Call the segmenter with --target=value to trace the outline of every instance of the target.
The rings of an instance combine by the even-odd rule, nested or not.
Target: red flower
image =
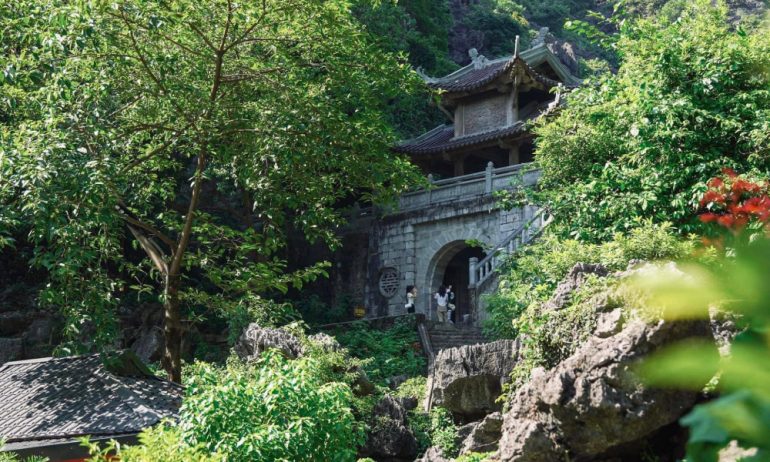
[[[716,219],[717,223],[727,228],[731,228],[732,226],[735,222],[735,217],[731,215],[721,215]]]
[[[707,223],[716,221],[719,217],[717,214],[708,212],[710,213],[704,213],[699,216],[699,218],[703,223]]]
[[[731,178],[736,178],[738,175],[732,168],[726,167],[722,169],[722,173],[728,177]]]
[[[724,181],[720,178],[716,177],[714,177],[707,182],[708,187],[711,188],[716,189],[721,187],[724,185]]]
[[[724,195],[718,192],[713,190],[708,190],[704,195],[700,202],[700,206],[703,207],[710,203],[724,203]]]

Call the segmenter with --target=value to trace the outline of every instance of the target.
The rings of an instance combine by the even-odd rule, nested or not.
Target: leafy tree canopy
[[[275,256],[288,225],[300,228],[310,237],[334,242],[333,227],[341,221],[333,205],[354,193],[376,197],[401,191],[412,179],[409,163],[388,152],[394,135],[383,115],[388,98],[420,83],[406,65],[375,47],[353,18],[345,0],[326,1],[306,0],[250,2],[177,0],[161,3],[141,0],[64,2],[22,0],[1,6],[2,85],[0,89],[0,234],[7,243],[10,230],[23,222],[35,247],[33,263],[49,270],[51,282],[42,300],[68,314],[68,339],[83,338],[83,327],[93,323],[99,326],[89,340],[96,346],[110,342],[116,304],[129,288],[154,294],[165,303],[166,369],[179,381],[179,349],[184,311],[195,305],[236,303],[247,294],[297,285],[322,273],[322,265],[286,277],[283,262]]]
[[[715,7],[705,0],[687,6],[675,21],[642,19],[623,27],[617,45],[622,61],[617,75],[609,74],[588,83],[568,96],[566,107],[556,116],[537,127],[536,159],[543,168],[542,187],[546,201],[558,220],[561,234],[593,241],[607,240],[615,233],[639,227],[645,217],[660,222],[671,221],[684,232],[695,231],[700,225],[693,213],[709,178],[728,166],[738,170],[767,172],[770,147],[770,37],[764,32],[750,34],[727,26],[725,6]]]

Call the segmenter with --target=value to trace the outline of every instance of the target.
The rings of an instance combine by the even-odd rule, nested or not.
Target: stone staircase
[[[432,349],[436,355],[440,350],[464,345],[468,345],[487,342],[479,327],[467,325],[456,325],[449,323],[442,324],[436,323],[430,323],[427,330],[429,335]]]

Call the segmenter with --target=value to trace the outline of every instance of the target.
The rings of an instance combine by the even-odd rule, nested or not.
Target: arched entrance
[[[426,281],[430,292],[429,306],[435,311],[435,303],[431,295],[442,285],[452,285],[455,296],[455,321],[462,321],[464,314],[472,314],[471,298],[469,288],[469,259],[473,257],[481,259],[486,255],[481,247],[468,245],[467,241],[455,241],[447,244],[438,251],[431,260]],[[432,318],[435,319],[435,313],[432,311]]]

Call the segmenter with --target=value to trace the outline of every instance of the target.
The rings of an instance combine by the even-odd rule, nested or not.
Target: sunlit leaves
[[[691,232],[703,229],[693,216],[706,181],[726,166],[741,167],[741,171],[767,171],[768,139],[763,129],[770,119],[770,80],[767,73],[770,68],[770,42],[764,33],[742,34],[728,27],[723,9],[708,2],[694,2],[682,10],[680,20],[640,20],[622,28],[617,46],[623,60],[616,75],[606,75],[567,96],[568,103],[561,113],[538,128],[536,160],[543,166],[543,185],[547,201],[568,236],[594,241],[607,240],[615,232],[624,232],[639,225],[638,217],[647,217],[657,221],[673,221],[682,231]]]

